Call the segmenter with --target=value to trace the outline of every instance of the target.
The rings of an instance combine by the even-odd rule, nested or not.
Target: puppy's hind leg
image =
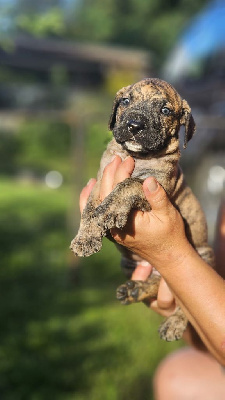
[[[165,320],[160,326],[158,331],[159,333],[160,338],[169,342],[181,339],[185,330],[186,330],[188,322],[188,320],[183,312],[180,307],[177,307],[174,313]]]
[[[125,284],[118,287],[116,297],[123,305],[127,305],[133,303],[138,302],[157,297],[159,285],[161,277],[154,274],[145,281],[128,280]],[[178,306],[174,313],[166,319],[161,325],[159,329],[159,335],[161,339],[168,341],[173,341],[181,339],[185,330],[187,326],[188,321],[182,310]]]
[[[133,303],[144,301],[145,299],[158,297],[157,296],[160,279],[161,277],[158,275],[152,275],[154,276],[148,278],[147,281],[130,280],[126,282],[118,287],[116,295],[117,299],[122,303],[120,304],[127,305]]]

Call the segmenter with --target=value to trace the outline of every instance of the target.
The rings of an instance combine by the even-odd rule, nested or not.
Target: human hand
[[[104,171],[102,180],[99,192],[99,196],[102,200],[112,191],[116,184],[131,176],[134,166],[134,160],[129,156],[124,162],[117,156],[112,163],[108,164]],[[153,310],[161,315],[165,316],[169,316],[174,312],[176,305],[174,297],[164,279],[161,278],[157,299],[152,300],[145,303]],[[152,266],[148,263],[143,264],[139,264],[136,268],[132,276],[132,280],[146,280],[152,272]],[[93,177],[84,188],[80,195],[80,209],[82,213],[88,198],[94,186],[95,186],[96,181]]]
[[[152,209],[149,213],[135,210],[130,214],[126,225],[123,229],[111,228],[111,235],[119,244],[123,245],[133,252],[139,255],[143,259],[154,265],[156,269],[171,266],[175,263],[179,263],[180,258],[185,254],[184,248],[189,244],[186,238],[183,220],[180,214],[171,203],[164,190],[154,177],[148,177],[143,184],[143,190],[148,201]],[[114,160],[105,167],[99,189],[99,197],[102,200],[111,192],[118,183],[131,176],[135,165],[132,157],[128,157],[123,162],[118,155]]]

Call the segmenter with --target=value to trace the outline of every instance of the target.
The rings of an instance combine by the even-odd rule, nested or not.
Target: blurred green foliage
[[[17,165],[31,170],[40,174],[49,171],[47,170],[57,169],[68,179],[70,168],[69,157],[70,159],[71,137],[70,127],[66,124],[59,121],[49,121],[43,118],[43,119],[27,121],[27,122],[21,125],[17,134],[20,148],[19,149],[17,157]]]
[[[57,34],[58,35],[63,35],[65,27],[63,14],[61,10],[57,7],[53,7],[40,14],[34,13],[33,15],[21,14],[16,18],[16,23],[18,28],[22,30],[32,34],[38,37]]]
[[[20,141],[19,137],[11,134],[7,131],[3,130],[1,130],[0,135],[0,168],[1,174],[14,174],[17,170],[17,162],[16,157],[18,156],[19,150],[19,145]]]
[[[42,175],[53,169],[58,169],[68,181],[70,169],[70,163],[69,163],[71,147],[71,136],[70,127],[66,124],[59,121],[49,121],[43,118],[44,119],[35,119],[25,121],[18,126],[16,133],[5,131],[0,131],[0,169],[1,173],[9,174],[13,174],[17,173],[21,170],[30,170],[33,174],[41,176]]]
[[[164,58],[173,45],[179,34],[188,22],[190,18],[206,4],[209,0],[171,0],[166,2],[163,0],[122,0],[83,0],[73,1],[53,0],[33,2],[26,0],[17,0],[9,5],[3,4],[1,8],[1,14],[4,21],[9,20],[8,25],[8,29],[15,34],[22,33],[28,33],[37,36],[45,37],[50,36],[79,41],[104,43],[109,44],[131,46],[146,49],[154,53],[156,61],[160,63]],[[3,31],[2,41],[5,36]]]
[[[202,8],[203,5],[207,3],[207,0],[171,0],[166,2],[163,0],[154,1],[144,0],[108,0],[103,2],[100,0],[83,0],[79,2],[74,14],[70,20],[69,32],[72,37],[84,41],[90,41],[124,45],[129,46],[146,49],[152,52],[155,56],[158,63],[161,62],[173,45],[178,35],[187,23],[192,15]]]
[[[152,378],[156,365],[165,354],[177,347],[177,343],[170,344],[160,341],[157,334],[157,327],[161,319],[141,304],[126,308],[119,305],[115,300],[115,288],[123,279],[119,266],[119,257],[111,243],[105,242],[102,253],[83,261],[80,267],[80,273],[73,275],[73,268],[67,265],[72,261],[68,246],[70,239],[67,227],[67,220],[69,193],[68,187],[58,188],[57,195],[40,183],[25,186],[15,181],[1,179],[0,208],[0,253],[1,257],[0,284],[1,299],[0,310],[2,323],[0,333],[0,391],[2,399],[62,399],[97,400],[101,398],[110,400],[143,399],[151,399],[152,387]]]

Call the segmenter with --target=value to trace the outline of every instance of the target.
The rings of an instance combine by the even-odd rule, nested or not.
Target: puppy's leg
[[[104,200],[97,208],[95,212],[96,218],[97,216],[99,226],[101,227],[105,234],[109,229],[116,227],[122,229],[126,225],[129,214],[132,209],[136,209],[144,211],[150,210],[150,206],[145,197],[142,187],[142,181],[137,178],[127,178],[122,182],[118,184],[115,188]]]
[[[79,256],[89,256],[99,251],[102,245],[102,237],[106,236],[107,232],[114,227],[123,228],[127,221],[130,211],[134,208],[142,210],[149,210],[150,206],[145,198],[142,188],[142,182],[138,179],[128,178],[117,185],[113,191],[105,198],[103,202],[99,205],[99,200],[92,194],[82,215],[79,231],[77,235],[71,244],[71,248],[74,253]],[[94,194],[98,190],[95,188]]]
[[[158,275],[154,275],[146,280],[148,281],[141,281],[129,280],[124,284],[118,287],[116,295],[117,299],[122,303],[120,304],[126,305],[137,302],[144,301],[144,300],[157,297],[158,290],[161,277]],[[187,326],[188,321],[182,310],[178,306],[174,313],[164,321],[161,325],[159,329],[159,335],[161,339],[168,341],[173,341],[181,339],[185,330]]]
[[[160,326],[158,331],[159,333],[160,338],[167,341],[173,341],[181,339],[186,328],[187,328],[188,320],[183,312],[180,307],[177,307],[174,313],[165,320]]]
[[[130,280],[128,281],[124,284],[119,286],[117,290],[116,296],[117,298],[121,303],[121,304],[126,305],[137,302],[140,302],[148,298],[153,298],[157,297],[158,290],[159,284],[161,277],[158,275],[152,275],[154,276],[150,277],[145,281]]]
[[[89,256],[94,253],[100,250],[102,245],[102,234],[101,229],[97,222],[95,214],[96,207],[99,205],[100,201],[98,197],[98,187],[99,183],[97,183],[90,196],[81,217],[81,220],[79,230],[76,236],[72,241],[70,247],[72,251],[73,251],[75,255],[84,257]]]

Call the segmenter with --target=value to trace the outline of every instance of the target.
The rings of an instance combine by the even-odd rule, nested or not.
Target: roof
[[[46,71],[56,64],[63,64],[69,71],[74,72],[80,71],[81,67],[88,70],[92,69],[107,68],[115,66],[120,68],[139,69],[150,69],[150,56],[148,52],[140,50],[109,46],[85,44],[52,39],[36,38],[26,36],[17,38],[13,42],[13,47],[7,51],[0,47],[0,65],[10,66],[16,68],[24,68],[36,71]]]

